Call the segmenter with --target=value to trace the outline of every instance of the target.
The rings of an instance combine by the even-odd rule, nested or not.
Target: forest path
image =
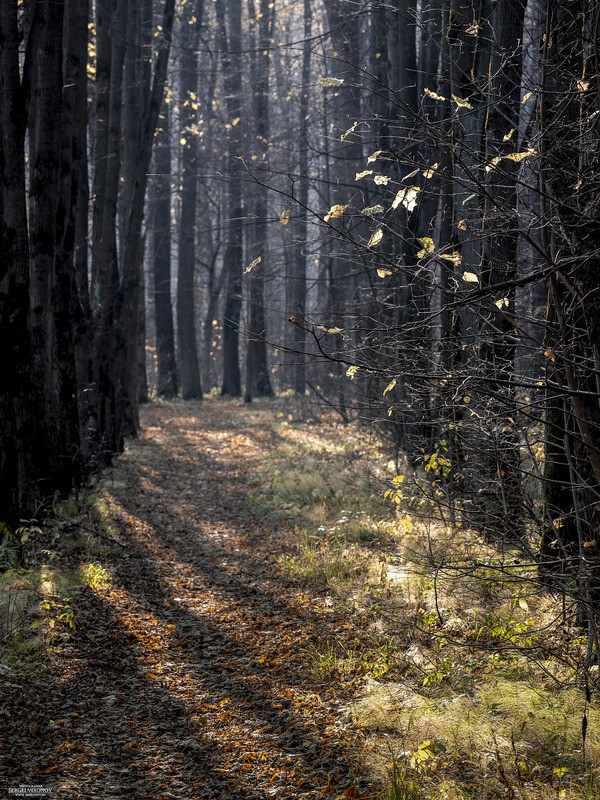
[[[306,648],[352,628],[352,619],[319,596],[287,583],[275,566],[273,555],[290,548],[288,533],[259,506],[254,507],[248,481],[256,464],[277,437],[274,406],[210,400],[204,403],[156,403],[145,408],[143,437],[131,443],[102,485],[111,520],[110,533],[121,545],[118,551],[100,559],[112,574],[109,586],[82,589],[75,599],[78,630],[53,660],[51,669],[13,683],[14,717],[2,725],[12,727],[5,763],[12,788],[21,782],[51,788],[53,798],[162,798],[299,799],[370,797],[369,792],[355,787],[361,747],[342,707],[352,700],[352,688],[311,674],[306,665]]]

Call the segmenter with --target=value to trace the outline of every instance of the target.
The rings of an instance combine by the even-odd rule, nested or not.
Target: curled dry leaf
[[[341,217],[349,206],[342,204],[337,204],[332,206],[327,214],[324,219],[326,222],[332,219],[336,219]]]
[[[371,236],[368,242],[368,247],[373,247],[380,243],[383,237],[383,232],[382,228],[378,228]]]

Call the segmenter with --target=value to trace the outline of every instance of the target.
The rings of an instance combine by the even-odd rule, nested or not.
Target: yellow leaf
[[[533,157],[537,155],[537,151],[533,150],[523,152],[510,154],[504,156],[504,158],[512,161],[519,162],[529,157]]]
[[[361,172],[357,172],[355,176],[355,180],[359,180],[369,175],[373,174],[373,170],[365,170]]]
[[[331,207],[328,213],[325,217],[325,221],[329,221],[331,219],[335,219],[339,218],[343,215],[346,210],[348,206],[341,204],[336,204]]]
[[[428,98],[440,101],[444,101],[447,99],[443,96],[442,96],[435,92],[425,87],[424,92],[425,96],[430,97]]]
[[[398,191],[391,206],[392,209],[396,209],[401,204],[410,212],[416,207],[417,197],[420,191],[420,187],[416,186],[411,186]]]
[[[397,381],[394,377],[384,390],[383,392],[383,396],[385,397],[387,393],[388,393],[395,388]]]
[[[517,129],[513,128],[503,137],[503,142],[508,142],[512,137],[515,132],[515,130]]]
[[[346,376],[347,376],[352,380],[358,371],[360,367],[353,365],[346,370]]]
[[[525,94],[522,99],[522,104],[526,104],[529,99],[534,96],[534,92],[530,91],[526,93]]]
[[[470,102],[459,97],[453,94],[452,93],[452,98],[455,103],[460,107],[463,107],[468,109],[472,109],[473,107]]]
[[[461,219],[457,225],[458,230],[465,231],[468,229],[468,221],[465,219]]]
[[[495,156],[486,166],[484,171],[489,172],[493,170],[500,162],[502,158],[501,156]]]
[[[239,123],[240,121],[240,117],[235,117],[231,122],[232,127],[236,127]]]
[[[324,77],[320,77],[318,83],[319,87],[338,87],[342,85],[344,81],[344,79]]]
[[[185,137],[181,137],[179,141],[179,143],[183,146],[185,146],[187,141]]]
[[[338,327],[329,327],[321,325],[317,325],[316,327],[321,330],[328,334],[338,334],[343,332],[343,329],[342,329]]]
[[[423,171],[423,174],[424,178],[429,179],[433,176],[439,165],[440,164],[436,162],[433,166]]]
[[[505,297],[495,301],[495,305],[501,310],[503,308],[508,308],[509,304],[509,299]]]
[[[456,266],[459,266],[462,262],[462,256],[458,251],[454,251],[449,254],[440,254],[439,257],[440,258],[450,262]]]
[[[389,182],[389,177],[382,175],[376,175],[373,180],[374,180],[375,184],[380,185],[387,185]]]
[[[377,269],[377,274],[380,278],[384,278],[393,275],[392,271],[387,269],[386,269],[381,268]]]
[[[368,247],[373,247],[380,243],[383,237],[383,232],[382,228],[378,228],[371,236],[368,242]]]
[[[382,150],[378,150],[368,156],[367,160],[367,164],[374,162],[379,156],[383,151]]]
[[[245,269],[245,273],[249,273],[255,267],[259,264],[260,264],[262,260],[262,256],[259,256],[253,260]]]
[[[479,283],[479,281],[478,277],[475,273],[469,272],[464,272],[462,276],[462,278],[465,282],[474,283]]]
[[[406,180],[414,177],[419,174],[420,170],[418,168],[403,177],[402,180]]]
[[[417,239],[423,247],[417,254],[417,258],[422,258],[429,254],[433,253],[435,250],[435,245],[433,240],[430,236]]]
[[[474,193],[470,195],[464,200],[463,199],[462,205],[464,205],[471,200],[475,198],[476,198],[477,195]]]
[[[289,222],[291,211],[289,210],[284,210],[282,213],[279,221],[282,226],[286,226]]]

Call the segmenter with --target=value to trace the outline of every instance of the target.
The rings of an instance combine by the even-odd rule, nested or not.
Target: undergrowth
[[[500,554],[471,531],[443,526],[417,489],[419,481],[428,479],[427,473],[397,477],[397,468],[369,435],[360,429],[325,420],[318,425],[301,422],[294,411],[294,423],[280,413],[276,443],[259,467],[250,501],[256,508],[286,520],[296,533],[293,548],[275,558],[286,577],[348,608],[365,625],[365,637],[360,642],[338,638],[322,641],[305,653],[307,668],[325,678],[362,683],[361,699],[352,708],[353,723],[364,734],[366,759],[382,784],[380,800],[489,800],[505,797],[521,800],[593,800],[600,797],[600,710],[596,698],[586,692],[599,678],[586,664],[586,638],[574,623],[570,607],[538,582],[536,567],[509,550]]]

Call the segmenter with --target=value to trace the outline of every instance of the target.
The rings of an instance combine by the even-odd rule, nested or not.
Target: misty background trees
[[[600,423],[598,57],[599,5],[592,0],[399,0],[381,2],[242,0],[8,0],[0,8],[0,214],[3,257],[0,272],[0,517],[4,541],[18,543],[18,529],[107,463],[139,429],[139,404],[149,397],[201,398],[205,392],[251,400],[285,390],[326,405],[346,420],[356,416],[375,423],[397,450],[432,477],[430,497],[450,524],[471,526],[502,553],[514,547],[539,568],[544,580],[568,594],[593,632],[600,607],[597,533],[600,522]]]

